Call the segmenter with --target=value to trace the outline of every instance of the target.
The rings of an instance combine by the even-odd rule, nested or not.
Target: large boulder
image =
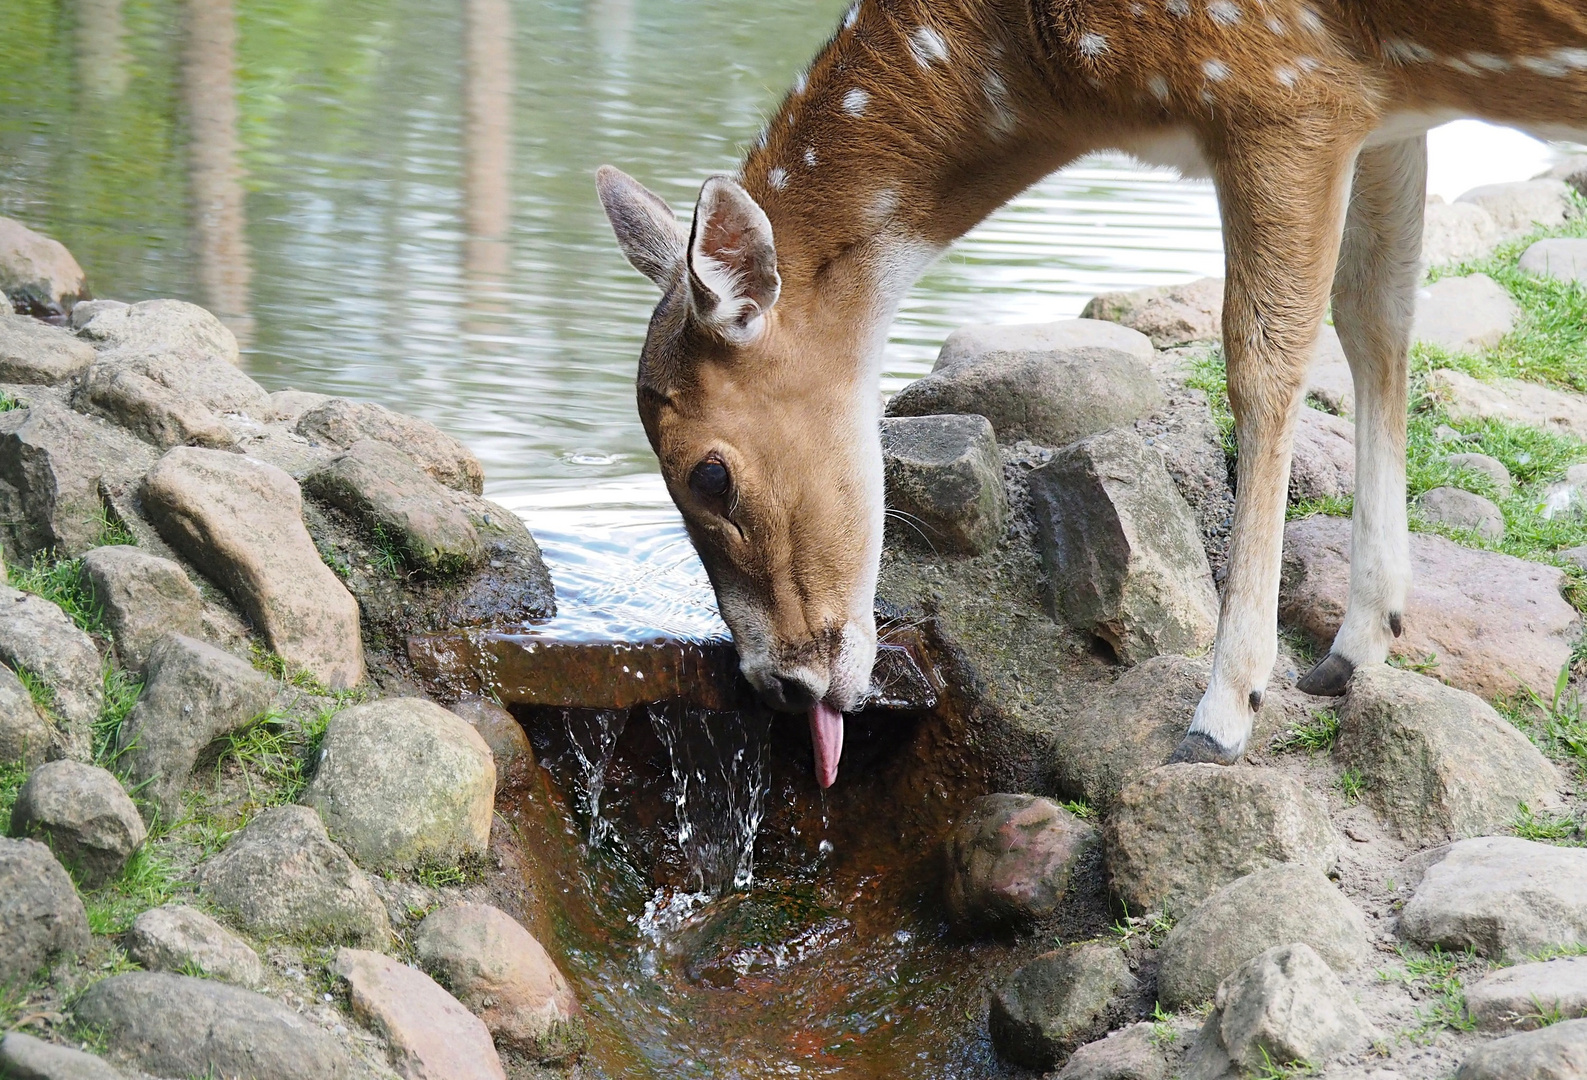
[[[132,304],[101,302],[83,310],[72,321],[80,336],[104,353],[117,353],[124,356],[167,357],[176,365],[196,360],[217,360],[233,366],[240,362],[240,351],[234,335],[217,317],[197,305],[173,299],[158,299]],[[205,401],[207,406],[231,409],[258,400],[240,381],[233,387],[242,397],[226,401]],[[270,413],[252,414],[263,420]]]
[[[1454,369],[1437,369],[1428,378],[1428,393],[1457,421],[1495,420],[1541,427],[1564,432],[1578,438],[1587,438],[1587,396],[1518,379],[1504,378],[1484,382]]]
[[[472,726],[440,706],[419,698],[388,698],[342,710],[328,724],[313,777],[302,800],[317,809],[331,832],[364,867],[395,869],[433,863],[453,866],[465,857],[482,855],[487,847],[494,802],[495,770],[489,746]]]
[[[1206,555],[1191,512],[1169,477],[1161,458],[1131,429],[1116,429],[1082,440],[1055,454],[1049,463],[1029,472],[1029,482],[1052,615],[1104,640],[1122,661],[1132,664],[1159,654],[1194,652],[1211,644],[1218,618],[1218,601]]]
[[[0,584],[0,661],[13,670],[25,670],[50,690],[49,712],[60,726],[55,738],[65,755],[84,762],[92,757],[92,728],[104,703],[100,656],[92,641],[58,606],[38,596]]]
[[[147,970],[188,973],[245,986],[255,986],[263,979],[263,968],[257,953],[245,942],[206,914],[187,905],[169,904],[142,912],[133,921],[124,941],[124,947],[129,957]]]
[[[330,966],[331,972],[347,982],[353,1014],[383,1036],[390,1046],[396,1067],[402,1076],[449,1078],[460,1080],[507,1080],[487,1026],[423,972],[377,953],[343,948]]]
[[[1001,461],[991,423],[979,414],[884,418],[881,429],[887,509],[894,512],[887,525],[892,538],[906,546],[953,554],[976,554],[992,549],[1003,536],[1007,504]]]
[[[1399,933],[1409,940],[1428,947],[1436,945],[1452,952],[1471,948],[1484,957],[1516,961],[1546,949],[1587,947],[1587,849],[1562,848],[1516,838],[1491,836],[1458,841],[1442,859],[1430,866],[1400,916]]]
[[[55,384],[73,378],[94,361],[96,355],[92,346],[78,340],[66,330],[30,318],[10,315],[0,303],[0,382],[27,384]]]
[[[1425,266],[1440,266],[1483,257],[1494,249],[1503,240],[1498,224],[1488,212],[1479,205],[1464,202],[1446,203],[1436,196],[1426,204],[1423,233],[1422,261]]]
[[[1523,254],[1518,265],[1523,272],[1534,274],[1563,282],[1574,282],[1587,284],[1587,239],[1577,238],[1550,238],[1533,243]]]
[[[333,398],[301,414],[293,430],[312,442],[343,451],[364,439],[372,439],[390,444],[403,452],[435,480],[448,487],[477,495],[483,491],[483,470],[476,458],[461,443],[424,421],[397,413],[375,404]]]
[[[1489,705],[1473,695],[1424,676],[1385,665],[1373,665],[1356,670],[1341,710],[1336,754],[1343,763],[1361,773],[1367,801],[1406,840],[1422,845],[1501,831],[1515,816],[1518,802],[1537,808],[1555,802],[1562,781],[1557,771],[1519,730],[1502,719]]]
[[[42,235],[11,219],[0,217],[0,291],[19,309],[38,315],[59,315],[70,311],[75,302],[88,296],[84,273],[69,251],[60,242]]]
[[[1562,225],[1575,212],[1571,186],[1560,179],[1545,177],[1531,180],[1483,185],[1469,190],[1457,198],[1456,205],[1473,205],[1485,210],[1497,225],[1501,239],[1509,239],[1523,235],[1540,226],[1551,228]]]
[[[1304,1060],[1315,1070],[1335,1058],[1364,1046],[1377,1036],[1375,1030],[1334,973],[1308,944],[1295,943],[1272,947],[1248,961],[1219,984],[1213,1012],[1208,1016],[1187,1058],[1183,1072],[1184,1080],[1236,1080],[1256,1074],[1260,1070]]]
[[[372,535],[383,536],[400,549],[403,560],[411,568],[432,573],[453,573],[476,566],[485,557],[481,540],[467,513],[457,504],[452,491],[421,470],[407,455],[390,444],[365,438],[305,477],[302,485],[307,493],[347,512]]]
[[[142,672],[156,643],[167,633],[196,637],[202,633],[203,597],[180,564],[127,544],[94,548],[83,555],[80,582],[101,609],[114,644],[115,654],[124,667]]]
[[[27,688],[9,667],[0,666],[0,765],[20,765],[28,771],[43,762],[55,737],[54,729],[40,711]]]
[[[162,1076],[268,1077],[272,1080],[342,1080],[355,1076],[353,1062],[332,1035],[292,1009],[258,993],[210,980],[168,973],[132,972],[109,977],[91,986],[77,1000],[73,1009],[76,1022],[97,1032],[112,1050],[132,1060],[140,1070]]]
[[[42,839],[85,889],[96,889],[116,879],[147,836],[136,807],[114,775],[104,769],[70,760],[57,760],[39,766],[22,786],[11,813],[10,836]]]
[[[90,368],[73,398],[74,408],[102,416],[160,449],[183,445],[193,445],[224,449],[234,446],[238,439],[218,415],[195,400],[145,374],[130,364],[103,360]]]
[[[44,965],[79,955],[90,946],[90,934],[86,911],[67,872],[45,845],[33,840],[0,839],[0,986],[20,984],[32,978]]]
[[[1297,422],[1289,486],[1289,498],[1292,502],[1349,497],[1354,493],[1355,463],[1354,426],[1349,420],[1310,408],[1301,408]]]
[[[262,935],[288,935],[311,940],[347,941],[383,947],[391,936],[388,914],[371,881],[328,836],[317,812],[305,806],[282,806],[262,812],[230,841],[226,849],[200,868],[199,883],[216,906],[234,914],[243,929]]]
[[[990,924],[1026,925],[1056,913],[1077,863],[1098,846],[1098,830],[1048,799],[1030,795],[994,794],[975,800],[964,817],[947,836],[944,845],[947,869],[946,900],[951,918],[962,927]]]
[[[1224,284],[1221,278],[1203,278],[1185,284],[1154,287],[1128,292],[1104,293],[1090,300],[1082,312],[1082,317],[1117,322],[1145,334],[1157,348],[1167,348],[1199,341],[1220,340]]]
[[[1277,863],[1296,863],[1326,872],[1338,864],[1339,846],[1321,799],[1292,778],[1269,768],[1220,766],[1212,764],[1175,764],[1156,769],[1121,790],[1104,828],[1104,847],[1112,889],[1131,911],[1186,914],[1224,884]]]
[[[990,421],[1000,443],[1026,439],[1044,446],[1059,447],[1091,434],[1150,415],[1162,406],[1165,399],[1140,348],[1119,348],[1118,328],[1090,329],[1081,333],[1063,323],[1022,327],[979,328],[973,337],[947,343],[931,374],[909,385],[887,404],[888,417],[979,413]]]
[[[1419,662],[1436,656],[1438,675],[1450,684],[1489,699],[1509,695],[1525,687],[1545,696],[1551,695],[1559,671],[1568,662],[1581,626],[1577,612],[1562,598],[1565,571],[1498,553],[1468,548],[1431,534],[1413,534],[1410,539],[1412,584],[1402,621],[1403,633],[1391,646],[1392,654]],[[1286,525],[1279,611],[1281,623],[1305,634],[1319,650],[1329,648],[1343,619],[1349,594],[1350,521],[1315,515]]]
[[[322,559],[303,524],[301,490],[291,477],[277,468],[234,454],[180,446],[163,456],[145,478],[143,496],[145,511],[167,541],[222,586],[260,628],[271,648],[290,664],[303,669],[333,688],[351,687],[362,680],[364,671],[358,604]]]
[[[487,904],[462,904],[439,909],[426,916],[413,936],[414,953],[421,965],[486,1024],[497,1046],[542,1061],[559,1061],[578,1055],[586,1041],[572,988],[542,945],[509,915]]]
[[[1343,974],[1367,960],[1371,952],[1363,915],[1317,868],[1281,863],[1242,877],[1218,890],[1172,929],[1159,950],[1158,1000],[1172,1011],[1193,1008],[1212,998],[1220,982],[1247,961],[1273,947],[1300,941],[1312,947],[1331,968]]]
[[[0,1041],[0,1074],[11,1080],[125,1080],[124,1074],[90,1053],[45,1041],[20,1031],[10,1031]]]
[[[246,727],[269,707],[275,690],[270,679],[241,660],[205,642],[173,633],[161,638],[148,655],[144,693],[117,730],[118,762],[132,782],[139,785],[152,810],[171,822],[180,814],[182,789],[202,754],[222,737]]]
[[[1504,288],[1485,274],[1474,274],[1468,277],[1448,277],[1419,289],[1416,295],[1416,311],[1412,329],[1412,341],[1438,346],[1452,352],[1472,352],[1494,346],[1511,331],[1520,315],[1520,309]]]
[[[1576,1019],[1554,1024],[1540,1030],[1514,1035],[1485,1044],[1469,1055],[1456,1072],[1454,1080],[1576,1080],[1587,1075],[1587,1019]]]
[[[1001,1057],[1033,1069],[1052,1069],[1077,1047],[1103,1034],[1125,1013],[1137,984],[1119,948],[1094,942],[1068,945],[1040,956],[1019,969],[992,994],[989,1025],[993,1047]]]
[[[1509,1032],[1539,1028],[1556,1019],[1574,1019],[1587,1017],[1587,956],[1569,956],[1542,962],[1527,963],[1493,972],[1465,989],[1467,1013],[1484,1030]]]

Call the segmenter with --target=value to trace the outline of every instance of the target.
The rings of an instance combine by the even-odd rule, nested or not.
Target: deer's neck
[[[1042,74],[1020,2],[1004,0],[885,6],[872,1],[853,7],[833,39],[798,80],[742,168],[742,180],[772,222],[787,307],[847,308],[849,325],[868,321],[872,335],[882,335],[904,293],[941,250],[1017,193],[1083,151],[1044,118],[1054,113],[1052,92]]]

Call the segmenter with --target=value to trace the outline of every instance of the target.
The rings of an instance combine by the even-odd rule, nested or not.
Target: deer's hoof
[[[1180,742],[1169,759],[1169,764],[1184,763],[1212,763],[1224,765],[1232,765],[1240,758],[1240,753],[1223,748],[1218,742],[1206,734],[1192,731],[1188,733]]]
[[[1354,663],[1331,651],[1324,659],[1317,664],[1296,683],[1297,688],[1306,694],[1325,697],[1337,697],[1343,695],[1355,669]]]

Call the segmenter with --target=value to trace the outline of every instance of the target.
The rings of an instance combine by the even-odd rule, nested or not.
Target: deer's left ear
[[[771,224],[763,210],[738,182],[720,175],[705,182],[696,210],[689,247],[689,261],[694,313],[701,321],[732,343],[746,344],[760,334],[764,315],[773,307],[781,291]]]

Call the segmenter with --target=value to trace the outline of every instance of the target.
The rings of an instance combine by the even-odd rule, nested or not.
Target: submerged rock
[[[1003,536],[1007,507],[1001,462],[991,424],[979,414],[890,418],[882,421],[881,434],[887,508],[904,517],[889,519],[888,528],[902,544],[938,552],[976,554],[994,547]]]
[[[1426,677],[1382,664],[1357,669],[1340,712],[1341,723],[1336,752],[1342,763],[1361,772],[1367,801],[1405,840],[1424,845],[1502,830],[1514,817],[1519,802],[1538,808],[1553,803],[1562,778],[1525,736],[1476,696]]]
[[[1105,640],[1122,662],[1135,663],[1159,654],[1193,652],[1210,644],[1217,625],[1218,603],[1207,558],[1190,511],[1171,481],[1161,459],[1131,430],[1117,429],[1074,443],[1028,475],[1043,564],[1048,576],[1048,603],[1052,615]]]
[[[33,840],[0,839],[0,985],[20,985],[30,980],[44,965],[79,955],[90,946],[90,934],[86,911],[67,872],[46,845]]]
[[[1587,1074],[1587,1019],[1578,1019],[1555,1024],[1537,1031],[1514,1035],[1485,1044],[1468,1056],[1457,1071],[1454,1080],[1574,1080]]]
[[[243,986],[256,986],[263,978],[263,969],[258,955],[249,945],[206,914],[186,905],[168,904],[142,913],[134,919],[125,939],[125,947],[129,957],[147,970],[190,973]]]
[[[67,331],[26,317],[12,316],[0,303],[0,382],[28,384],[53,384],[72,378],[92,363],[96,355],[91,346],[78,340]]]
[[[49,689],[49,711],[60,727],[55,736],[63,755],[85,761],[92,758],[92,728],[104,703],[100,656],[92,641],[57,605],[35,595],[0,585],[0,660],[14,671],[23,669]]]
[[[377,953],[341,948],[329,969],[348,983],[353,1014],[382,1035],[389,1042],[397,1071],[407,1077],[441,1077],[462,1080],[507,1080],[487,1026],[423,972]]]
[[[123,667],[142,672],[156,643],[168,633],[197,638],[202,633],[203,597],[179,564],[129,545],[97,547],[83,555],[80,581],[101,608],[114,643],[115,652]]]
[[[1208,277],[1180,285],[1154,287],[1128,292],[1105,293],[1091,299],[1082,312],[1082,317],[1106,320],[1121,323],[1146,335],[1157,348],[1167,348],[1199,341],[1213,341],[1221,338],[1224,279]]]
[[[434,479],[450,488],[479,496],[483,489],[483,470],[476,458],[460,442],[424,421],[394,412],[376,404],[333,398],[302,413],[293,430],[314,442],[340,450],[348,449],[361,440],[371,439],[386,443],[402,451]]]
[[[1556,1019],[1574,1019],[1587,1017],[1587,956],[1570,956],[1543,962],[1523,964],[1490,973],[1465,990],[1467,1013],[1483,1030],[1513,1032],[1539,1028]]]
[[[50,1043],[19,1031],[10,1031],[0,1041],[0,1074],[15,1080],[125,1080],[124,1074],[94,1055],[65,1046]]]
[[[960,823],[949,834],[944,843],[947,868],[946,901],[951,918],[962,927],[969,928],[982,924],[1027,924],[1054,914],[1063,898],[1076,863],[1097,846],[1099,838],[1096,828],[1049,800],[1032,795],[994,794],[975,800]]]
[[[13,837],[32,837],[44,840],[85,889],[96,889],[116,879],[147,836],[139,812],[114,775],[104,769],[69,760],[47,762],[34,771],[20,789],[11,814],[10,832]]]
[[[687,919],[668,949],[678,959],[686,977],[698,984],[726,989],[737,985],[741,979],[763,978],[785,967],[818,957],[827,947],[853,929],[847,919],[823,903],[812,884],[794,883],[776,887],[762,887],[721,897]]]
[[[0,217],[0,291],[20,310],[39,315],[55,315],[69,312],[76,301],[87,298],[88,292],[83,271],[66,247],[58,241],[42,235],[11,219]]]
[[[1098,943],[1084,943],[1065,946],[1044,954],[1019,969],[992,994],[989,1024],[993,1047],[1001,1057],[1033,1069],[1053,1069],[1074,1049],[1104,1033],[1126,1011],[1137,984],[1119,948]]]

